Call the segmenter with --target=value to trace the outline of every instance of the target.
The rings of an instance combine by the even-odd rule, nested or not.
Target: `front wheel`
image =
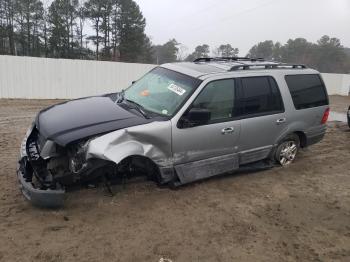
[[[298,136],[294,134],[287,137],[279,144],[275,153],[275,160],[282,166],[286,166],[292,163],[295,159],[297,154],[300,147],[300,141]]]

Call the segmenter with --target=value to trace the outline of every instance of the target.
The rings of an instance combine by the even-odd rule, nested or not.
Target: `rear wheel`
[[[288,136],[279,144],[275,153],[275,160],[282,166],[286,166],[292,163],[295,159],[297,154],[300,147],[300,140],[298,136],[294,134]]]

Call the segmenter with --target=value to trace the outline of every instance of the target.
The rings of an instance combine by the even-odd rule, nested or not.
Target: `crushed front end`
[[[65,196],[65,187],[73,184],[84,179],[91,179],[95,171],[102,167],[107,173],[109,168],[105,168],[111,164],[102,160],[92,159],[87,161],[85,157],[85,151],[88,141],[79,141],[70,145],[63,147],[50,140],[44,138],[33,124],[31,128],[27,131],[26,135],[21,145],[19,163],[17,171],[17,175],[21,190],[24,196],[34,205],[42,207],[59,207],[63,205]]]
[[[52,207],[62,206],[64,201],[65,189],[69,189],[71,185],[89,183],[107,182],[113,180],[117,183],[133,177],[142,176],[151,177],[151,174],[157,173],[151,179],[158,180],[162,183],[170,181],[172,173],[162,176],[158,179],[158,163],[162,168],[161,174],[165,174],[164,170],[172,170],[168,160],[171,156],[171,125],[167,117],[154,116],[153,118],[147,118],[129,105],[115,102],[110,97],[98,96],[73,100],[54,105],[40,111],[26,134],[21,147],[19,165],[17,173],[21,189],[26,198],[37,206]]]
[[[40,148],[43,144],[43,141],[40,141],[40,136],[33,123],[32,125],[28,130],[22,142],[20,150],[20,157],[18,165],[17,174],[20,188],[24,196],[36,206],[49,207],[58,207],[63,205],[65,189],[57,183],[56,186],[53,181],[49,182],[49,178],[50,176],[46,166],[45,160],[40,156]]]

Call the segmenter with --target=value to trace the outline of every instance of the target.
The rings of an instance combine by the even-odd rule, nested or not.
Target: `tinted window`
[[[211,121],[223,120],[227,119],[232,118],[234,101],[234,80],[230,79],[214,81],[208,84],[202,91],[198,96],[193,103],[192,108],[197,108],[208,109],[211,113]]]
[[[241,78],[242,88],[242,93],[239,100],[239,106],[237,109],[237,114],[245,116],[250,115],[270,113],[275,113],[283,111],[283,104],[279,90],[275,81],[272,77],[250,77],[248,78]]]
[[[315,74],[316,75],[290,75],[285,77],[287,84],[289,89],[296,109],[303,109],[307,108],[320,106],[328,104],[328,100],[324,85],[319,75]]]

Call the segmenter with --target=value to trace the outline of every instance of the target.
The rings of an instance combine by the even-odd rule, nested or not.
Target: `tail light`
[[[321,124],[325,124],[327,121],[329,116],[330,110],[331,109],[327,108],[324,113],[321,121]]]

